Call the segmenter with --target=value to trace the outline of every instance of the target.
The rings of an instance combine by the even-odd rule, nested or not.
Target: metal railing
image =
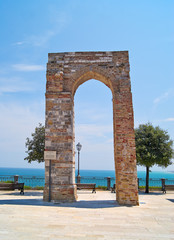
[[[107,188],[107,180],[108,178],[106,177],[91,177],[81,176],[80,179],[80,183],[96,183],[96,187],[101,186],[106,186]],[[115,182],[115,178],[110,178],[112,181],[113,182]],[[76,179],[76,184],[77,182],[77,177]]]
[[[83,183],[96,183],[96,187],[101,186],[106,186],[108,190],[109,189],[115,184],[115,178],[113,177],[87,177],[81,176],[80,178],[80,182]],[[162,189],[163,184],[163,182],[162,184],[163,179],[151,178],[149,180],[149,186],[152,187],[161,187]],[[144,178],[138,178],[138,187],[144,187],[146,184],[146,179]],[[174,179],[164,179],[164,183],[167,185],[174,185]]]
[[[150,178],[149,181],[149,186],[152,187],[161,187],[162,185],[161,179]],[[146,179],[145,178],[141,179],[143,178],[138,178],[140,188],[141,187],[146,185]],[[167,182],[167,179],[166,180]]]
[[[10,175],[3,175],[1,176],[0,177],[0,182],[13,181],[14,181],[14,176]]]
[[[43,187],[45,184],[45,178],[41,176],[19,176],[17,175],[13,176],[7,175],[9,176],[2,175],[4,176],[0,175],[0,182],[12,181],[16,182],[17,181],[19,183],[24,183],[25,186],[29,186],[33,188],[36,187]]]
[[[18,182],[21,183],[23,182],[26,186],[35,187],[44,187],[45,183],[45,179],[44,177],[32,176],[33,177],[27,176],[19,176],[19,178]]]
[[[0,182],[9,181],[18,181],[19,183],[23,183],[26,185],[24,186],[29,186],[33,188],[38,186],[39,187],[44,187],[45,182],[45,178],[42,176],[20,176],[4,175],[0,175]],[[94,177],[88,176],[90,177],[85,176],[81,176],[80,178],[80,182],[83,183],[96,183],[96,187],[103,186],[107,187],[108,191],[115,183],[115,178],[113,177]],[[170,185],[174,185],[174,179],[160,179],[150,178],[149,181],[149,186],[152,187],[161,187],[162,189],[163,184]],[[146,179],[144,178],[138,178],[138,186],[140,187],[144,187],[146,184]],[[76,184],[77,182],[77,176],[76,178]]]

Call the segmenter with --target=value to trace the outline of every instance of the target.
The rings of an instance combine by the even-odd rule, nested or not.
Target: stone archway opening
[[[44,200],[63,201],[75,201],[77,198],[77,190],[75,182],[75,161],[74,157],[75,153],[74,144],[74,95],[77,89],[81,84],[90,79],[95,79],[102,82],[111,89],[113,97],[113,115],[114,137],[114,156],[116,176],[116,197],[119,204],[138,205],[138,197],[137,176],[136,161],[135,144],[134,125],[132,99],[129,71],[129,60],[127,51],[121,52],[84,52],[62,53],[55,53],[49,54],[47,69],[46,104],[46,121],[45,126],[46,130],[45,141],[45,177]]]
[[[92,70],[92,67],[90,70],[85,72],[86,73],[82,73],[82,75],[75,80],[72,87],[72,91],[73,97],[75,93],[77,89],[77,88],[85,82],[89,80],[94,79],[99,81],[103,83],[113,92],[112,84],[109,78],[108,78],[104,75],[99,72],[100,70],[101,69],[96,69],[99,71]]]
[[[113,130],[113,116],[112,97],[112,93],[109,88],[105,86],[102,82],[94,79],[93,78],[79,86],[74,96],[74,108],[75,130],[75,146],[79,141],[82,145],[82,149],[80,152],[80,176],[90,176],[86,173],[82,170],[114,170]],[[75,147],[76,154],[75,160],[76,172],[78,169],[78,156],[76,146]],[[111,175],[106,173],[105,178]],[[82,177],[82,183],[86,180]],[[87,179],[86,182],[91,181]],[[94,178],[97,175],[93,175]]]

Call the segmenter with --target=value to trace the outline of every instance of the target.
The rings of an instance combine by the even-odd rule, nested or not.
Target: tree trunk
[[[146,186],[145,193],[149,193],[149,167],[146,166]]]

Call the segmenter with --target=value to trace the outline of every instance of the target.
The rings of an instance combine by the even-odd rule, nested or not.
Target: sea
[[[45,171],[44,169],[34,168],[0,168],[0,176],[4,176],[8,175],[8,176],[12,175],[27,176],[44,177]],[[115,171],[113,170],[80,170],[80,175],[86,177],[99,177],[103,178],[104,177],[115,177]],[[170,179],[174,179],[174,172],[160,171],[151,171],[149,177],[152,178],[159,179],[163,178]],[[138,171],[138,178],[145,178],[146,176],[146,172],[144,171]],[[77,176],[77,172],[76,170],[76,174]]]
[[[44,173],[45,173],[44,169],[22,168],[0,168],[0,181],[4,181],[11,180],[13,181],[14,177],[12,176],[17,175],[19,176],[19,182],[23,182],[27,186],[34,187],[38,186],[43,187],[45,181],[44,177],[45,177]],[[81,182],[82,183],[96,183],[96,186],[107,186],[107,177],[111,177],[111,184],[112,186],[115,182],[115,171],[113,170],[80,170]],[[161,186],[161,178],[165,178],[167,184],[174,184],[174,172],[158,171],[151,171],[149,175],[150,180],[149,183],[150,186]],[[139,185],[140,186],[145,186],[145,182],[146,172],[144,171],[138,171]],[[77,170],[76,172],[76,177],[77,175]]]

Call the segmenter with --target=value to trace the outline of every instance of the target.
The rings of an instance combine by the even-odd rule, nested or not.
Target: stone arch
[[[114,152],[116,179],[116,195],[117,201],[122,204],[138,205],[138,199],[137,178],[136,161],[134,127],[132,98],[129,71],[129,66],[128,51],[122,52],[90,52],[56,53],[49,54],[49,58],[47,66],[46,104],[46,109],[45,157],[45,177],[44,200],[65,201],[73,201],[77,199],[77,191],[75,181],[75,161],[74,157],[75,153],[74,144],[74,95],[76,90],[81,84],[90,79],[95,79],[102,82],[111,89],[113,97],[113,115],[114,137]]]
[[[94,79],[99,81],[103,83],[113,92],[113,90],[112,83],[110,79],[107,75],[108,75],[106,71],[101,68],[97,67],[93,67],[93,68],[89,66],[79,70],[73,75],[72,76],[72,83],[73,81],[72,91],[73,97],[78,87],[85,82],[91,79]]]

